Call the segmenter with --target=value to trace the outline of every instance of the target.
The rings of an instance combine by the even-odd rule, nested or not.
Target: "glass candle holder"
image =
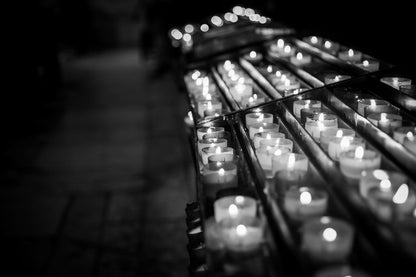
[[[362,53],[359,51],[351,49],[347,49],[349,50],[341,51],[337,54],[339,58],[344,61],[351,62],[357,62],[361,61],[362,57]]]
[[[296,118],[299,119],[301,118],[301,111],[302,109],[315,108],[321,108],[321,101],[317,100],[297,100],[293,102],[293,112]]]
[[[255,199],[251,197],[239,195],[234,195],[232,196],[228,196],[222,197],[218,199],[214,202],[214,214],[216,222],[220,222],[222,220],[227,218],[231,218],[235,219],[239,217],[255,217],[257,212],[257,204]]]
[[[351,138],[355,137],[355,131],[351,129],[339,128],[335,129],[330,129],[322,131],[321,130],[320,139],[320,143],[322,147],[325,151],[328,151],[329,141],[333,138],[352,137]]]
[[[321,113],[320,114],[309,117],[306,118],[305,128],[311,135],[315,140],[319,141],[321,132],[327,130],[332,129],[334,130],[338,128],[338,120],[337,116],[331,114],[327,114]]]
[[[354,65],[363,69],[369,72],[374,72],[379,70],[380,63],[379,62],[379,61],[372,59],[364,59],[366,60],[355,62],[354,61]]]
[[[254,51],[251,51],[247,54],[244,55],[244,58],[249,61],[252,62],[256,63],[261,61],[263,59],[263,55],[260,53],[253,50]]]
[[[357,102],[357,111],[362,115],[366,116],[369,114],[374,113],[378,113],[390,111],[391,109],[390,103],[384,100],[378,99],[371,99],[365,98],[367,99],[359,99]]]
[[[210,139],[206,139],[198,140],[197,147],[198,145],[198,151],[200,155],[201,157],[202,155],[202,149],[208,147],[227,147],[228,142],[227,141],[226,139],[220,138],[214,138]]]
[[[416,126],[406,126],[402,127],[399,127],[393,130],[393,138],[400,143],[402,143],[403,145],[404,139],[407,137],[405,136],[410,136],[409,132],[412,134],[410,135],[416,136]]]
[[[307,171],[308,167],[309,161],[306,155],[302,154],[294,153],[288,153],[275,157],[274,155],[272,158],[272,171],[273,177],[278,171],[285,170],[300,170]]]
[[[207,251],[207,264],[210,270],[216,271],[214,270],[220,270],[223,264],[225,257],[225,248],[220,226],[216,221],[214,217],[210,217],[204,221],[204,239]]]
[[[258,123],[250,125],[249,129],[249,133],[250,139],[254,140],[254,134],[263,132],[267,131],[268,132],[279,132],[279,125],[275,123],[269,123],[261,122],[263,123]]]
[[[290,59],[290,61],[293,65],[298,66],[303,66],[307,64],[310,64],[312,60],[312,57],[309,55],[299,52],[294,56],[291,56]]]
[[[321,216],[326,212],[328,204],[328,194],[323,190],[319,188],[308,187],[304,186],[300,187],[296,186],[291,186],[286,192],[284,196],[284,200],[283,205],[285,211],[292,220],[298,221],[302,221],[312,217]]]
[[[283,133],[277,132],[273,132],[265,131],[267,132],[255,133],[254,135],[253,142],[254,146],[256,149],[260,147],[260,142],[264,140],[275,140],[279,138],[285,138],[285,134]]]
[[[363,171],[359,183],[359,192],[362,197],[367,198],[369,189],[376,187],[381,187],[390,188],[391,186],[396,187],[403,183],[407,183],[407,177],[403,174],[399,172],[390,171],[378,169],[374,170]]]
[[[282,45],[276,45],[276,47],[273,46],[269,47],[270,52],[273,56],[277,56],[282,58],[286,58],[291,56],[294,54],[295,50],[291,45],[285,44],[284,43],[283,47],[278,47]]]
[[[247,97],[241,99],[241,104],[242,106],[248,108],[246,107],[251,107],[265,102],[266,101],[265,97],[259,96],[257,94],[253,94],[253,95],[247,98]]]
[[[246,127],[249,128],[251,125],[261,123],[273,123],[273,115],[269,113],[247,113],[245,116]]]
[[[307,178],[307,171],[302,169],[300,170],[286,169],[278,171],[272,176],[273,178],[272,188],[270,190],[275,198],[282,198],[286,193],[289,188],[294,187],[299,187],[303,185],[308,185]]]
[[[340,47],[339,43],[334,42],[329,40],[325,40],[323,43],[323,47],[320,48],[322,49],[326,52],[333,54],[333,55],[337,53]]]
[[[330,84],[335,83],[346,80],[351,78],[351,76],[347,75],[343,75],[331,73],[327,74],[326,74],[324,78],[324,83],[326,84]]]
[[[206,147],[202,149],[202,160],[203,164],[208,164],[208,158],[211,156],[216,156],[218,160],[219,161],[223,161],[228,162],[233,160],[234,158],[234,149],[230,147],[221,147],[217,146],[219,147]]]
[[[236,161],[216,161],[218,162],[207,163],[209,164],[203,166],[202,175],[206,175],[214,173],[219,173],[217,172],[221,169],[225,169],[223,170],[230,172],[235,175],[237,175],[237,164],[234,162]]]
[[[362,171],[366,170],[370,170],[379,169],[381,164],[381,155],[374,151],[370,150],[366,150],[362,147],[358,147],[354,150],[351,150],[346,152],[342,152],[339,156],[340,168],[341,172],[346,176],[353,179],[359,179]]]
[[[402,126],[402,116],[396,114],[384,113],[375,113],[374,114],[370,114],[367,118],[372,124],[376,126],[381,130],[389,134],[392,134],[394,129]]]
[[[218,191],[227,188],[236,187],[238,184],[236,165],[230,162],[221,164],[225,165],[224,166],[215,171],[211,170],[204,173],[201,178],[202,185],[204,194],[207,199],[211,200],[215,199]],[[207,165],[212,167],[216,167],[211,164]]]
[[[218,135],[223,132],[225,132],[225,131],[224,127],[202,127],[197,129],[197,134],[198,140],[202,140],[204,135],[207,134]]]
[[[368,190],[368,194],[366,200],[368,205],[371,210],[380,220],[385,221],[399,220],[412,214],[416,207],[416,196],[414,191],[406,184],[400,184],[402,185],[379,186],[373,187]]]
[[[401,87],[399,86],[410,85],[412,84],[412,80],[410,78],[395,76],[390,76],[388,77],[384,77],[380,79],[380,81],[398,90]]]
[[[204,117],[206,111],[214,110],[215,111],[221,111],[222,109],[222,104],[220,101],[216,100],[206,100],[198,102],[197,108],[198,114],[201,116],[199,117]]]
[[[247,98],[247,99],[253,95],[253,88],[251,85],[245,84],[241,84],[239,83],[235,85],[230,87],[230,92],[232,96],[236,101],[241,102],[243,98]]]
[[[399,86],[399,90],[403,93],[408,95],[414,98],[416,97],[416,85],[413,85],[410,84],[406,85],[401,85]]]
[[[365,142],[362,138],[346,137],[338,138],[340,137],[335,137],[330,140],[328,147],[328,153],[331,158],[336,161],[339,161],[339,157],[342,152],[351,151],[355,151],[356,148],[359,147],[365,148]]]
[[[333,262],[345,260],[350,255],[354,238],[354,229],[351,224],[343,220],[332,217],[324,216],[325,217],[314,218],[307,220],[302,228],[301,241],[301,249],[311,260],[319,262]]]
[[[279,156],[283,154],[290,153],[291,153],[291,151],[288,147],[280,146],[270,146],[262,145],[257,149],[256,150],[256,154],[259,162],[263,170],[265,171],[266,177],[273,177],[272,172],[272,158],[275,156]]]

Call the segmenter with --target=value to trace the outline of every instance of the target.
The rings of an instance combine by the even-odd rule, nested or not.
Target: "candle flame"
[[[243,84],[245,83],[245,81],[244,77],[240,77],[238,80],[238,83]]]
[[[381,180],[379,185],[381,190],[383,191],[387,191],[390,190],[391,186],[391,184],[390,180],[386,179],[382,180]]]
[[[212,99],[212,95],[208,93],[205,97],[207,101],[211,101]]]
[[[249,101],[248,99],[249,103],[253,104],[252,103],[254,102],[254,98],[253,97],[249,97]]]
[[[389,177],[386,171],[378,169],[376,170],[374,170],[373,175],[376,179],[381,180],[389,179]]]
[[[220,154],[222,151],[221,152],[221,148],[222,147],[218,146],[215,151],[216,154]]]
[[[295,159],[295,154],[291,153],[291,155],[290,153],[288,158],[287,169],[289,170],[293,170],[295,163],[296,157]]]
[[[414,139],[414,136],[412,132],[410,131],[406,134],[406,138],[411,141],[415,140]]]
[[[392,199],[395,204],[404,204],[406,201],[408,197],[409,193],[409,189],[407,184],[402,184],[398,189],[394,196],[393,195],[393,199]]]
[[[356,148],[355,153],[355,158],[358,159],[362,159],[364,156],[364,148],[361,146],[360,146]]]
[[[281,77],[282,75],[281,71],[276,71],[275,75],[277,76],[275,77]]]
[[[312,196],[310,192],[308,191],[304,191],[302,192],[301,192],[300,196],[300,200],[301,204],[305,205],[310,204],[312,200]]]
[[[318,121],[324,121],[324,114],[322,113],[320,113],[318,117]]]
[[[188,117],[192,122],[193,120],[193,116],[191,111],[189,111],[188,113]]]
[[[339,138],[343,136],[343,131],[342,130],[338,130],[336,134],[336,138],[337,137]]]
[[[291,51],[291,47],[288,45],[287,44],[284,48],[284,52],[286,53],[290,53]]]
[[[232,217],[236,217],[238,214],[238,208],[235,204],[231,204],[228,209],[229,215]]]
[[[276,156],[280,156],[282,154],[282,150],[278,149],[274,152],[275,157]]]
[[[348,51],[348,55],[349,57],[353,57],[354,55],[354,50],[353,49],[349,49]]]
[[[244,196],[236,196],[235,198],[235,202],[238,204],[243,204],[243,203],[245,200]]]
[[[282,74],[281,76],[281,80],[284,81],[288,78],[287,77],[286,74]]]
[[[247,85],[243,84],[240,83],[235,86],[235,87],[238,93],[241,93],[245,90],[246,86]]]
[[[348,148],[350,145],[350,143],[352,139],[351,137],[343,137],[341,140],[340,145],[341,149],[345,149],[344,150]]]
[[[253,94],[254,101],[255,99],[256,101],[258,97],[257,94]]]
[[[387,114],[385,113],[381,113],[380,116],[380,121],[385,122],[387,121]]]
[[[303,58],[303,54],[300,52],[298,52],[296,56],[297,61],[298,60],[302,60]]]
[[[236,227],[236,232],[238,236],[245,236],[247,234],[247,230],[246,226],[245,226],[241,224]]]
[[[196,85],[199,86],[201,86],[203,82],[203,78],[198,78],[196,81]]]
[[[195,70],[191,77],[193,80],[197,80],[198,78],[201,74],[201,72],[197,70]]]
[[[257,54],[255,51],[251,51],[249,55],[251,59],[252,58],[256,58]]]
[[[207,134],[211,134],[212,132],[212,128],[208,128],[207,130]]]
[[[290,86],[291,83],[290,79],[286,79],[284,82],[285,86]]]
[[[207,109],[210,110],[212,110],[213,106],[212,107],[212,102],[210,101],[208,101],[207,105]]]
[[[272,139],[271,138],[271,137],[270,133],[267,133],[266,138],[268,140]]]
[[[220,168],[218,173],[220,176],[224,176],[225,175],[225,171],[222,167],[221,170]]]
[[[336,82],[339,82],[340,80],[340,76],[338,75],[337,74],[334,78],[335,83]]]
[[[270,64],[267,68],[267,72],[271,73],[273,69],[271,65]]]
[[[364,60],[363,63],[363,64],[364,67],[368,67],[369,65],[369,61],[368,60]]]
[[[376,101],[374,99],[370,99],[370,106],[374,108],[376,105]]]
[[[260,134],[261,133],[264,132],[264,128],[261,126],[259,129]]]
[[[316,36],[312,36],[310,40],[313,44],[316,44],[318,42],[318,38]]]
[[[325,41],[324,45],[326,49],[327,47],[328,49],[332,47],[332,43],[329,41]]]
[[[264,114],[260,113],[262,114],[259,114],[259,117],[257,119],[258,122],[262,122],[264,119]]]
[[[337,233],[335,229],[328,227],[330,228],[326,228],[323,232],[323,239],[329,242],[331,242],[335,241],[337,237]]]
[[[284,46],[284,40],[282,39],[278,39],[277,43],[277,47],[279,48],[283,48]]]
[[[220,167],[222,164],[223,163],[219,161],[216,163],[217,167]]]

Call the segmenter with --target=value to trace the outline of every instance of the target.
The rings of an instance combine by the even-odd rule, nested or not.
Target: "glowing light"
[[[254,101],[255,99],[256,101],[258,97],[257,94],[253,94]]]
[[[311,42],[311,43],[315,44],[318,43],[318,38],[316,36],[312,36],[310,40]]]
[[[270,64],[267,68],[267,72],[271,73],[273,69],[271,65]]]
[[[260,114],[257,119],[258,122],[262,122],[264,119],[264,114]],[[264,127],[259,127],[262,128]]]
[[[231,77],[230,79],[234,82],[236,81],[241,77],[237,74],[235,74],[232,76]]]
[[[260,133],[264,132],[264,128],[262,127],[260,127],[259,130]]]
[[[284,48],[284,40],[282,39],[278,39],[277,43],[277,47],[280,48]]]
[[[297,61],[298,60],[302,60],[303,58],[303,54],[300,52],[298,52],[296,56]]]
[[[282,74],[280,78],[281,78],[282,81],[285,81],[287,77],[285,74]]]
[[[291,82],[290,79],[286,79],[284,82],[285,87],[286,86],[290,86]]]
[[[318,121],[324,121],[324,114],[322,113],[320,113],[318,117]]]
[[[243,204],[245,200],[244,196],[236,196],[235,198],[235,202],[238,204]]]
[[[225,170],[222,168],[218,170],[220,171],[218,172],[219,176],[224,176],[225,174]]]
[[[281,149],[277,149],[274,153],[275,156],[279,156],[282,155],[282,150]]]
[[[233,24],[234,23],[238,21],[238,16],[234,14],[231,14],[230,20]]]
[[[260,24],[263,24],[267,23],[267,18],[263,16],[261,16],[258,21],[259,21]]]
[[[358,159],[362,159],[364,156],[364,148],[361,146],[360,146],[356,148],[355,153],[355,158]]]
[[[211,134],[212,132],[212,128],[208,128],[207,130],[207,134]]]
[[[249,97],[249,100],[248,100],[251,105],[254,101],[254,98],[253,97]]]
[[[249,17],[251,15],[255,13],[256,12],[252,9],[250,8],[246,8],[244,12],[245,16]]]
[[[349,49],[348,51],[348,55],[349,57],[353,57],[354,55],[354,50],[353,49]]]
[[[368,67],[369,65],[369,61],[368,60],[364,60],[363,63],[363,64],[364,67]]]
[[[182,38],[182,34],[178,29],[174,29],[171,31],[171,35],[174,39],[179,40]]]
[[[246,88],[246,85],[244,84],[238,83],[235,87],[235,88],[237,91],[237,92],[241,94]]]
[[[235,6],[234,8],[233,6],[232,12],[237,15],[242,15],[244,12],[243,8],[239,6]]]
[[[199,86],[201,86],[203,82],[203,78],[198,78],[196,81],[196,85]]]
[[[406,134],[406,138],[411,141],[415,140],[414,139],[414,136],[412,132],[410,131]]]
[[[224,24],[223,23],[222,19],[218,16],[213,16],[211,19],[211,23],[216,26],[219,27],[220,27]]]
[[[243,237],[241,236],[245,236],[247,234],[247,230],[246,226],[245,226],[241,224],[237,226],[236,229],[236,233],[237,235]]]
[[[294,154],[292,153],[291,153],[288,158],[287,168],[288,170],[292,170],[294,169],[295,161],[296,159]]]
[[[376,179],[381,180],[389,179],[389,177],[386,171],[378,169],[373,172],[373,175]]]
[[[230,60],[226,60],[224,63],[224,65],[223,65],[225,70],[229,71],[230,70],[233,68],[233,65]]]
[[[393,199],[392,199],[395,204],[404,204],[406,201],[408,197],[409,193],[409,189],[407,184],[402,184],[398,189],[394,196],[393,195]]]
[[[328,224],[330,222],[330,218],[326,216],[322,217],[321,216],[320,222],[323,224]]]
[[[193,74],[192,73],[191,77],[193,80],[197,80],[198,78],[201,74],[201,72],[197,70],[195,70]]]
[[[192,38],[190,34],[188,33],[187,33],[183,35],[183,39],[186,43],[187,42],[191,41]]]
[[[244,77],[240,77],[238,80],[239,85],[240,84],[244,84],[245,82],[245,81]]]
[[[289,53],[291,52],[291,47],[288,45],[287,44],[284,48],[284,52],[288,54]]]
[[[277,76],[275,77],[281,77],[282,75],[281,71],[276,71],[275,75]]]
[[[380,185],[380,189],[383,191],[387,191],[390,190],[391,186],[391,184],[390,180],[386,179],[382,180],[381,180],[380,184],[378,185]]]
[[[229,215],[232,217],[236,217],[238,214],[238,208],[235,204],[231,204],[228,209]]]
[[[213,102],[209,101],[207,103],[207,108],[208,110],[212,110],[213,108],[212,103]]]
[[[326,228],[323,232],[323,239],[329,242],[331,242],[335,241],[337,237],[337,233],[335,229],[328,227],[330,228]]]
[[[212,99],[212,95],[208,93],[205,97],[207,101],[211,101]]]
[[[336,137],[341,138],[343,135],[343,131],[342,130],[338,130],[336,134]]]
[[[252,58],[256,58],[257,54],[255,51],[251,51],[249,55],[251,59]]]
[[[370,99],[370,105],[373,109],[376,105],[376,101],[374,99]]]
[[[230,22],[231,20],[231,15],[233,15],[229,12],[227,12],[226,14],[225,12],[224,18],[225,20]]]
[[[203,32],[205,32],[209,31],[209,25],[205,24],[203,24],[200,26],[200,30]]]
[[[215,151],[216,154],[220,154],[222,151],[221,152],[221,147],[218,146]]]
[[[190,24],[187,24],[184,28],[185,32],[189,33],[193,33],[194,31],[194,26]]]
[[[193,120],[193,116],[191,111],[189,111],[188,113],[188,117],[192,122]]]
[[[300,203],[304,205],[307,205],[311,203],[312,201],[312,196],[310,192],[308,191],[303,191],[302,193],[301,191],[300,198]]]
[[[335,82],[339,82],[340,80],[340,76],[338,75],[336,75],[334,79]]]
[[[380,121],[382,122],[386,122],[387,120],[387,114],[385,113],[381,113],[380,116]]]
[[[324,47],[328,49],[332,47],[332,43],[329,41],[325,41],[324,46]]]

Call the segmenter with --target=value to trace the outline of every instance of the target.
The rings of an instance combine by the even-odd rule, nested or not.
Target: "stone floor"
[[[28,273],[33,276],[187,276],[188,256],[184,207],[194,199],[193,182],[193,166],[183,119],[187,111],[185,95],[178,92],[172,76],[168,74],[155,78],[149,78],[149,64],[139,56],[136,50],[127,49],[107,52],[68,60],[63,63],[63,85],[58,97],[44,103],[42,108],[51,112],[32,118],[31,132],[10,142],[1,153],[3,163],[0,182],[1,249],[6,267],[2,267],[2,273],[8,268],[18,276]]]

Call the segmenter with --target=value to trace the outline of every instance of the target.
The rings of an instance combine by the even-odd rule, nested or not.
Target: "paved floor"
[[[167,74],[155,79],[149,79],[148,64],[139,57],[136,50],[118,50],[66,61],[63,66],[64,84],[58,98],[42,104],[49,112],[33,119],[32,132],[9,143],[1,153],[4,164],[0,178],[1,251],[7,256],[6,263],[17,276],[23,273],[33,276],[185,276],[189,261],[186,246],[185,204],[193,199],[192,181],[193,177],[192,161],[183,121],[186,111],[185,95],[178,92],[171,76]]]

